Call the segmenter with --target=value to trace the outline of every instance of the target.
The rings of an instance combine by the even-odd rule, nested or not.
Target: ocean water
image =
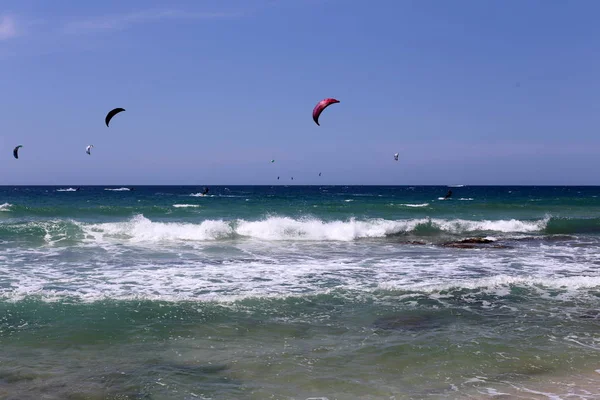
[[[496,399],[583,399],[600,398],[600,187],[452,187],[453,198],[442,200],[449,187],[310,186],[212,187],[208,196],[200,196],[201,187],[80,187],[0,187],[0,399]]]

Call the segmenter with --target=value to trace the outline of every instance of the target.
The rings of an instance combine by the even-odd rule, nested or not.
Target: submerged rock
[[[458,248],[469,249],[483,247],[479,245],[488,245],[496,242],[490,239],[484,238],[469,238],[458,241],[442,243],[441,246],[444,247]],[[509,246],[496,244],[489,246],[483,246],[486,248],[502,249],[506,248],[510,248]]]
[[[387,330],[408,330],[415,331],[435,328],[439,326],[439,322],[431,315],[415,315],[397,314],[379,318],[373,322],[373,326],[378,329]]]
[[[401,244],[416,245],[426,245],[427,243],[423,241],[419,241],[413,240],[411,241],[406,241],[400,242]]]
[[[594,310],[590,310],[579,316],[579,318],[584,319],[600,319],[600,311]]]
[[[479,244],[483,244],[492,243],[495,241],[490,239],[484,238],[467,238],[469,239],[464,239],[458,242],[459,243],[464,243]]]

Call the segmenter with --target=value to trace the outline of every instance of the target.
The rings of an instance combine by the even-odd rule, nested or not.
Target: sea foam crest
[[[242,237],[273,241],[283,240],[348,241],[364,238],[380,238],[414,231],[419,232],[425,230],[444,231],[454,233],[485,232],[520,233],[542,231],[546,226],[548,219],[533,221],[508,220],[484,221],[429,219],[387,220],[381,219],[359,220],[353,219],[342,221],[324,221],[313,218],[270,217],[256,221],[237,220],[233,221],[217,220],[206,220],[200,223],[156,222],[150,220],[142,215],[137,215],[129,221],[88,225],[81,225],[87,234],[99,240],[106,238],[124,239],[137,242],[186,241],[203,241]]]
[[[499,294],[508,295],[509,292],[500,290],[511,286],[530,287],[540,289],[544,288],[551,289],[563,289],[575,290],[596,288],[600,286],[600,277],[588,276],[547,277],[533,276],[511,276],[503,274],[482,278],[465,279],[442,283],[431,284],[427,283],[409,284],[398,283],[393,281],[380,283],[378,286],[383,289],[390,290],[413,290],[427,293],[442,292],[454,290],[469,289],[479,289]]]
[[[127,239],[133,242],[149,242],[172,241],[176,240],[185,241],[194,241],[215,240],[232,236],[233,230],[231,226],[226,222],[218,220],[208,220],[199,224],[154,222],[150,220],[142,215],[137,215],[130,220],[125,222],[111,223],[106,223],[83,226],[84,231],[98,240],[108,237]]]
[[[0,211],[10,211],[10,209],[12,206],[12,204],[8,203],[4,203],[0,205]]]

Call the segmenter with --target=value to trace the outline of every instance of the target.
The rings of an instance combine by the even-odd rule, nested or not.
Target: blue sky
[[[327,0],[81,1],[3,0],[0,10],[0,51],[2,130],[0,137],[0,184],[273,184],[279,174],[283,183],[316,184],[600,184],[600,78],[600,1],[537,1]],[[323,112],[319,128],[310,118],[315,103],[328,96],[341,100]],[[115,106],[127,109],[106,127],[103,116]],[[12,147],[23,143],[20,160],[12,159]],[[94,144],[92,156],[84,154],[87,144]],[[394,152],[400,152],[400,162],[393,162]]]

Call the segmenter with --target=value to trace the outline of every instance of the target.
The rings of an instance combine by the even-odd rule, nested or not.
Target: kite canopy
[[[318,119],[323,110],[332,104],[338,103],[341,102],[333,98],[326,98],[318,103],[313,110],[313,119],[315,123],[319,126],[320,126]]]
[[[110,120],[117,114],[126,110],[122,108],[116,108],[112,110],[106,115],[105,120],[106,125],[108,128]]]
[[[274,163],[276,161],[273,159],[272,158],[271,163]]]
[[[394,160],[398,161],[399,153],[395,153],[394,156]]]
[[[95,147],[92,145],[90,145],[86,147],[86,152],[89,156],[91,153],[91,148]]]
[[[21,145],[19,145],[15,147],[13,151],[13,155],[15,159],[18,159],[18,152],[21,147],[24,147]]]

